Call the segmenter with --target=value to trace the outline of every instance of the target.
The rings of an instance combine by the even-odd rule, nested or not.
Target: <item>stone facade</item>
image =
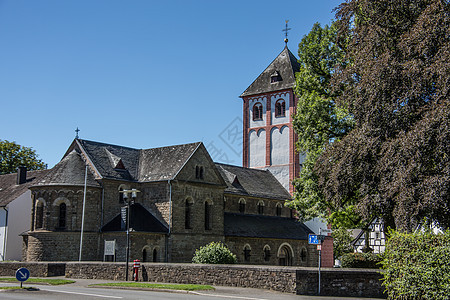
[[[283,205],[290,195],[269,171],[256,170],[213,163],[205,147],[200,143],[144,150],[138,150],[83,140],[75,140],[60,163],[54,167],[42,181],[31,187],[32,202],[31,230],[24,235],[24,261],[75,261],[79,259],[84,198],[85,200],[83,238],[81,259],[92,261],[126,261],[126,229],[122,213],[127,203],[121,191],[135,189],[139,190],[130,207],[130,260],[138,259],[144,262],[190,262],[196,249],[213,241],[224,242],[243,264],[317,266],[317,251],[307,243],[308,228],[292,218],[292,211]],[[105,243],[114,241],[115,248],[114,255],[105,256]],[[279,230],[284,223],[290,226],[293,234]],[[252,221],[239,225],[245,227],[243,232],[236,222]],[[86,194],[83,186],[87,174]]]

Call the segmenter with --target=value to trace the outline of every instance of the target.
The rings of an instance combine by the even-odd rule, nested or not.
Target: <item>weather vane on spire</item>
[[[285,29],[284,29],[281,31],[285,32],[285,40],[284,40],[286,44],[287,47],[288,39],[288,31],[292,29],[290,28],[288,28],[288,24],[289,20],[285,20]]]
[[[78,127],[77,127],[75,131],[76,133],[76,137],[74,138],[79,139],[79,134],[78,136],[79,131],[80,131]]]

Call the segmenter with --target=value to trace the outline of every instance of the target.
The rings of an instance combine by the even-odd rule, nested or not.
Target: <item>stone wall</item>
[[[321,296],[327,296],[346,297],[350,296],[355,297],[362,297],[385,298],[388,296],[383,294],[384,288],[381,283],[382,276],[378,270],[360,269],[334,269],[329,268],[321,270]],[[308,295],[317,295],[318,289],[318,270],[310,268],[297,269],[297,280],[296,284],[297,294]]]
[[[318,281],[318,268],[263,266],[226,265],[165,264],[161,263],[141,263],[139,274],[139,281],[174,283],[197,284],[203,284],[267,289],[281,292],[294,293],[301,295],[317,295]],[[321,269],[321,295],[347,297],[362,297],[385,298],[380,280],[382,276],[378,270],[352,269]],[[125,280],[125,263],[79,262],[68,262],[66,266],[66,277],[75,278],[117,280]],[[129,278],[132,278],[132,263],[129,263]]]
[[[65,271],[66,263],[62,262],[0,262],[0,276],[15,277],[16,270],[23,267],[27,268],[30,272],[30,277],[40,277],[61,276],[65,276]]]

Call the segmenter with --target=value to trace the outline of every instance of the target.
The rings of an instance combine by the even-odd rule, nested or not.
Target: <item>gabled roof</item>
[[[139,176],[138,180],[142,182],[167,180],[174,179],[175,177],[189,159],[193,153],[202,143],[198,142],[194,143],[180,145],[157,148],[142,150],[140,155],[139,166]]]
[[[251,215],[235,213],[229,213],[225,212],[224,217],[224,235],[227,236],[261,238],[274,238],[283,239],[304,240],[308,240],[308,234],[313,233],[307,226],[295,219],[271,216],[257,215]]]
[[[238,195],[258,197],[273,199],[286,200],[290,199],[291,197],[287,190],[283,187],[270,171],[266,170],[253,169],[223,164],[219,163],[214,163],[221,174],[227,185],[225,193],[237,194]]]
[[[86,164],[79,153],[74,150],[67,155],[44,176],[40,180],[35,182],[32,186],[64,185],[77,186],[84,186],[85,180],[86,168]],[[99,183],[95,179],[92,171],[88,168],[86,184],[91,187],[100,187]]]
[[[261,74],[257,78],[241,95],[240,97],[243,97],[253,95],[281,90],[295,87],[295,73],[299,71],[300,65],[295,57],[286,46],[283,50]],[[275,74],[277,71],[282,80],[277,82],[271,83],[271,76]]]
[[[92,141],[76,139],[72,144],[65,156],[66,158],[73,149],[77,149],[85,155],[95,171],[98,177],[109,179],[144,182],[168,180],[174,179],[178,173],[196,150],[201,146],[201,142],[148,149],[137,149]]]
[[[134,231],[143,232],[164,233],[168,233],[168,228],[165,226],[154,216],[139,203],[134,204],[130,205],[131,216],[130,220],[130,227]],[[104,226],[103,225],[102,232],[121,231],[126,231],[122,224],[121,214],[120,213]]]
[[[36,171],[27,171],[27,177],[26,182],[22,184],[17,185],[17,173],[8,174],[0,175],[0,207],[6,206],[11,202],[19,197],[27,191],[30,186],[34,184],[47,174],[51,170],[40,170]]]

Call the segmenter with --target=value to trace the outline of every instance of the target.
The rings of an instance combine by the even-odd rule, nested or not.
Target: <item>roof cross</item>
[[[284,40],[287,46],[288,38],[288,31],[292,29],[290,28],[288,28],[288,24],[289,20],[285,20],[285,29],[281,30],[284,32],[285,32],[285,40]]]
[[[79,131],[80,131],[78,127],[77,127],[75,131],[76,133],[76,137],[74,138],[79,139],[79,134],[78,136]]]

